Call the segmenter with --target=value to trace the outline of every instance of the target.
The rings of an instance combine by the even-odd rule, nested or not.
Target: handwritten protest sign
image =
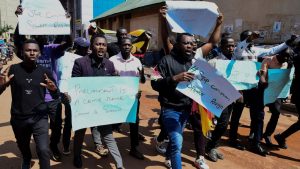
[[[216,69],[238,90],[245,90],[250,89],[256,87],[259,80],[259,77],[257,76],[257,72],[260,68],[261,67],[261,63],[250,61],[245,61],[225,60],[216,60],[215,63]]]
[[[294,72],[294,69],[269,69],[268,72],[268,87],[265,89],[264,94],[264,105],[275,102],[276,99],[279,98],[284,98],[288,96],[290,87]]]
[[[207,37],[209,33],[216,23],[216,20],[219,14],[217,5],[214,3],[210,2],[188,1],[166,1],[166,5],[168,6],[168,10],[166,16],[166,18],[170,26],[172,31],[178,33],[185,33],[185,32]]]
[[[57,75],[58,85],[61,92],[67,92],[67,80],[71,78],[72,69],[75,61],[78,58],[83,57],[69,52],[65,52],[64,56],[60,57],[57,61]]]
[[[136,118],[137,105],[136,94],[138,93],[139,81],[139,77],[79,77],[77,78],[72,78],[68,80],[68,92],[72,99],[71,103],[72,113],[72,126],[74,131],[79,129],[102,125],[127,122],[135,122]]]
[[[192,99],[219,117],[223,110],[230,104],[242,96],[240,94],[222,75],[220,75],[216,69],[209,65],[206,61],[202,60],[197,60],[190,69],[189,72],[193,72],[195,75],[195,79],[190,82],[180,82],[176,89]]]
[[[66,13],[59,0],[23,0],[22,4],[23,10],[23,14],[18,16],[19,26],[19,33],[23,35],[57,35],[70,34],[70,19],[66,17]]]

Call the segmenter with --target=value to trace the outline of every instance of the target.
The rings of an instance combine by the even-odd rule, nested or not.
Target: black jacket
[[[178,83],[173,80],[172,77],[180,73],[188,71],[188,70],[192,65],[191,58],[184,58],[184,56],[178,56],[174,50],[172,50],[170,55],[164,56],[160,62],[157,66],[160,75],[164,78],[156,80],[152,80],[151,83],[153,89],[159,92],[159,96],[158,99],[160,103],[163,108],[171,108],[179,111],[184,110],[190,110],[192,102],[192,100],[188,97],[176,90],[176,87]]]

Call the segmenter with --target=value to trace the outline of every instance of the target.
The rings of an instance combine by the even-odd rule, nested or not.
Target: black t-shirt
[[[109,43],[107,47],[107,52],[109,55],[109,57],[111,57],[118,54],[120,52],[120,48],[117,42],[112,42],[114,43]]]
[[[40,85],[40,83],[45,83],[45,78],[44,73],[53,81],[54,81],[52,74],[49,70],[43,67],[38,65],[33,69],[30,70],[25,67],[23,62],[18,64],[11,66],[9,74],[15,74],[10,83],[12,99],[11,110],[11,115],[24,116],[34,114],[33,109],[39,105],[44,102],[45,98],[46,88]],[[53,98],[58,98],[58,91],[50,93]]]

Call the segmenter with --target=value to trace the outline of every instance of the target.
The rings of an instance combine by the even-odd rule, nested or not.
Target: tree
[[[10,32],[8,31],[13,29],[14,28],[10,25],[5,24],[4,26],[0,26],[0,35],[2,35],[3,33]]]

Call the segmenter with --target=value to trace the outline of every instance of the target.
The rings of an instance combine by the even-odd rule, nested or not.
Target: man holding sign
[[[106,59],[105,57],[107,49],[107,43],[106,38],[102,35],[94,35],[91,40],[92,53],[88,56],[80,58],[75,61],[74,66],[72,72],[72,77],[100,76],[110,76],[114,74],[115,70],[112,62]],[[115,140],[112,134],[112,129],[111,125],[104,125],[98,127],[103,138],[110,152],[117,164],[117,168],[123,168],[122,158]],[[82,166],[81,151],[85,133],[87,128],[79,129],[79,130],[75,131],[74,142],[74,159],[73,163],[76,168],[81,168]]]
[[[181,151],[183,138],[182,137],[182,133],[186,122],[189,116],[191,109],[192,100],[178,91],[176,89],[177,83],[185,81],[190,81],[194,79],[194,74],[187,71],[192,65],[192,61],[194,57],[193,46],[194,43],[192,35],[187,33],[182,34],[178,34],[175,45],[170,54],[164,57],[160,62],[157,67],[160,74],[162,78],[155,80],[151,81],[153,89],[159,92],[159,100],[161,105],[162,117],[163,124],[169,137],[170,141],[167,149],[166,158],[166,162],[170,160],[172,169],[181,169]],[[220,30],[222,21],[222,17],[219,17],[214,31],[208,43],[197,50],[197,58],[201,58],[203,53],[203,55],[207,55],[211,50],[214,44],[218,42],[220,34]]]

